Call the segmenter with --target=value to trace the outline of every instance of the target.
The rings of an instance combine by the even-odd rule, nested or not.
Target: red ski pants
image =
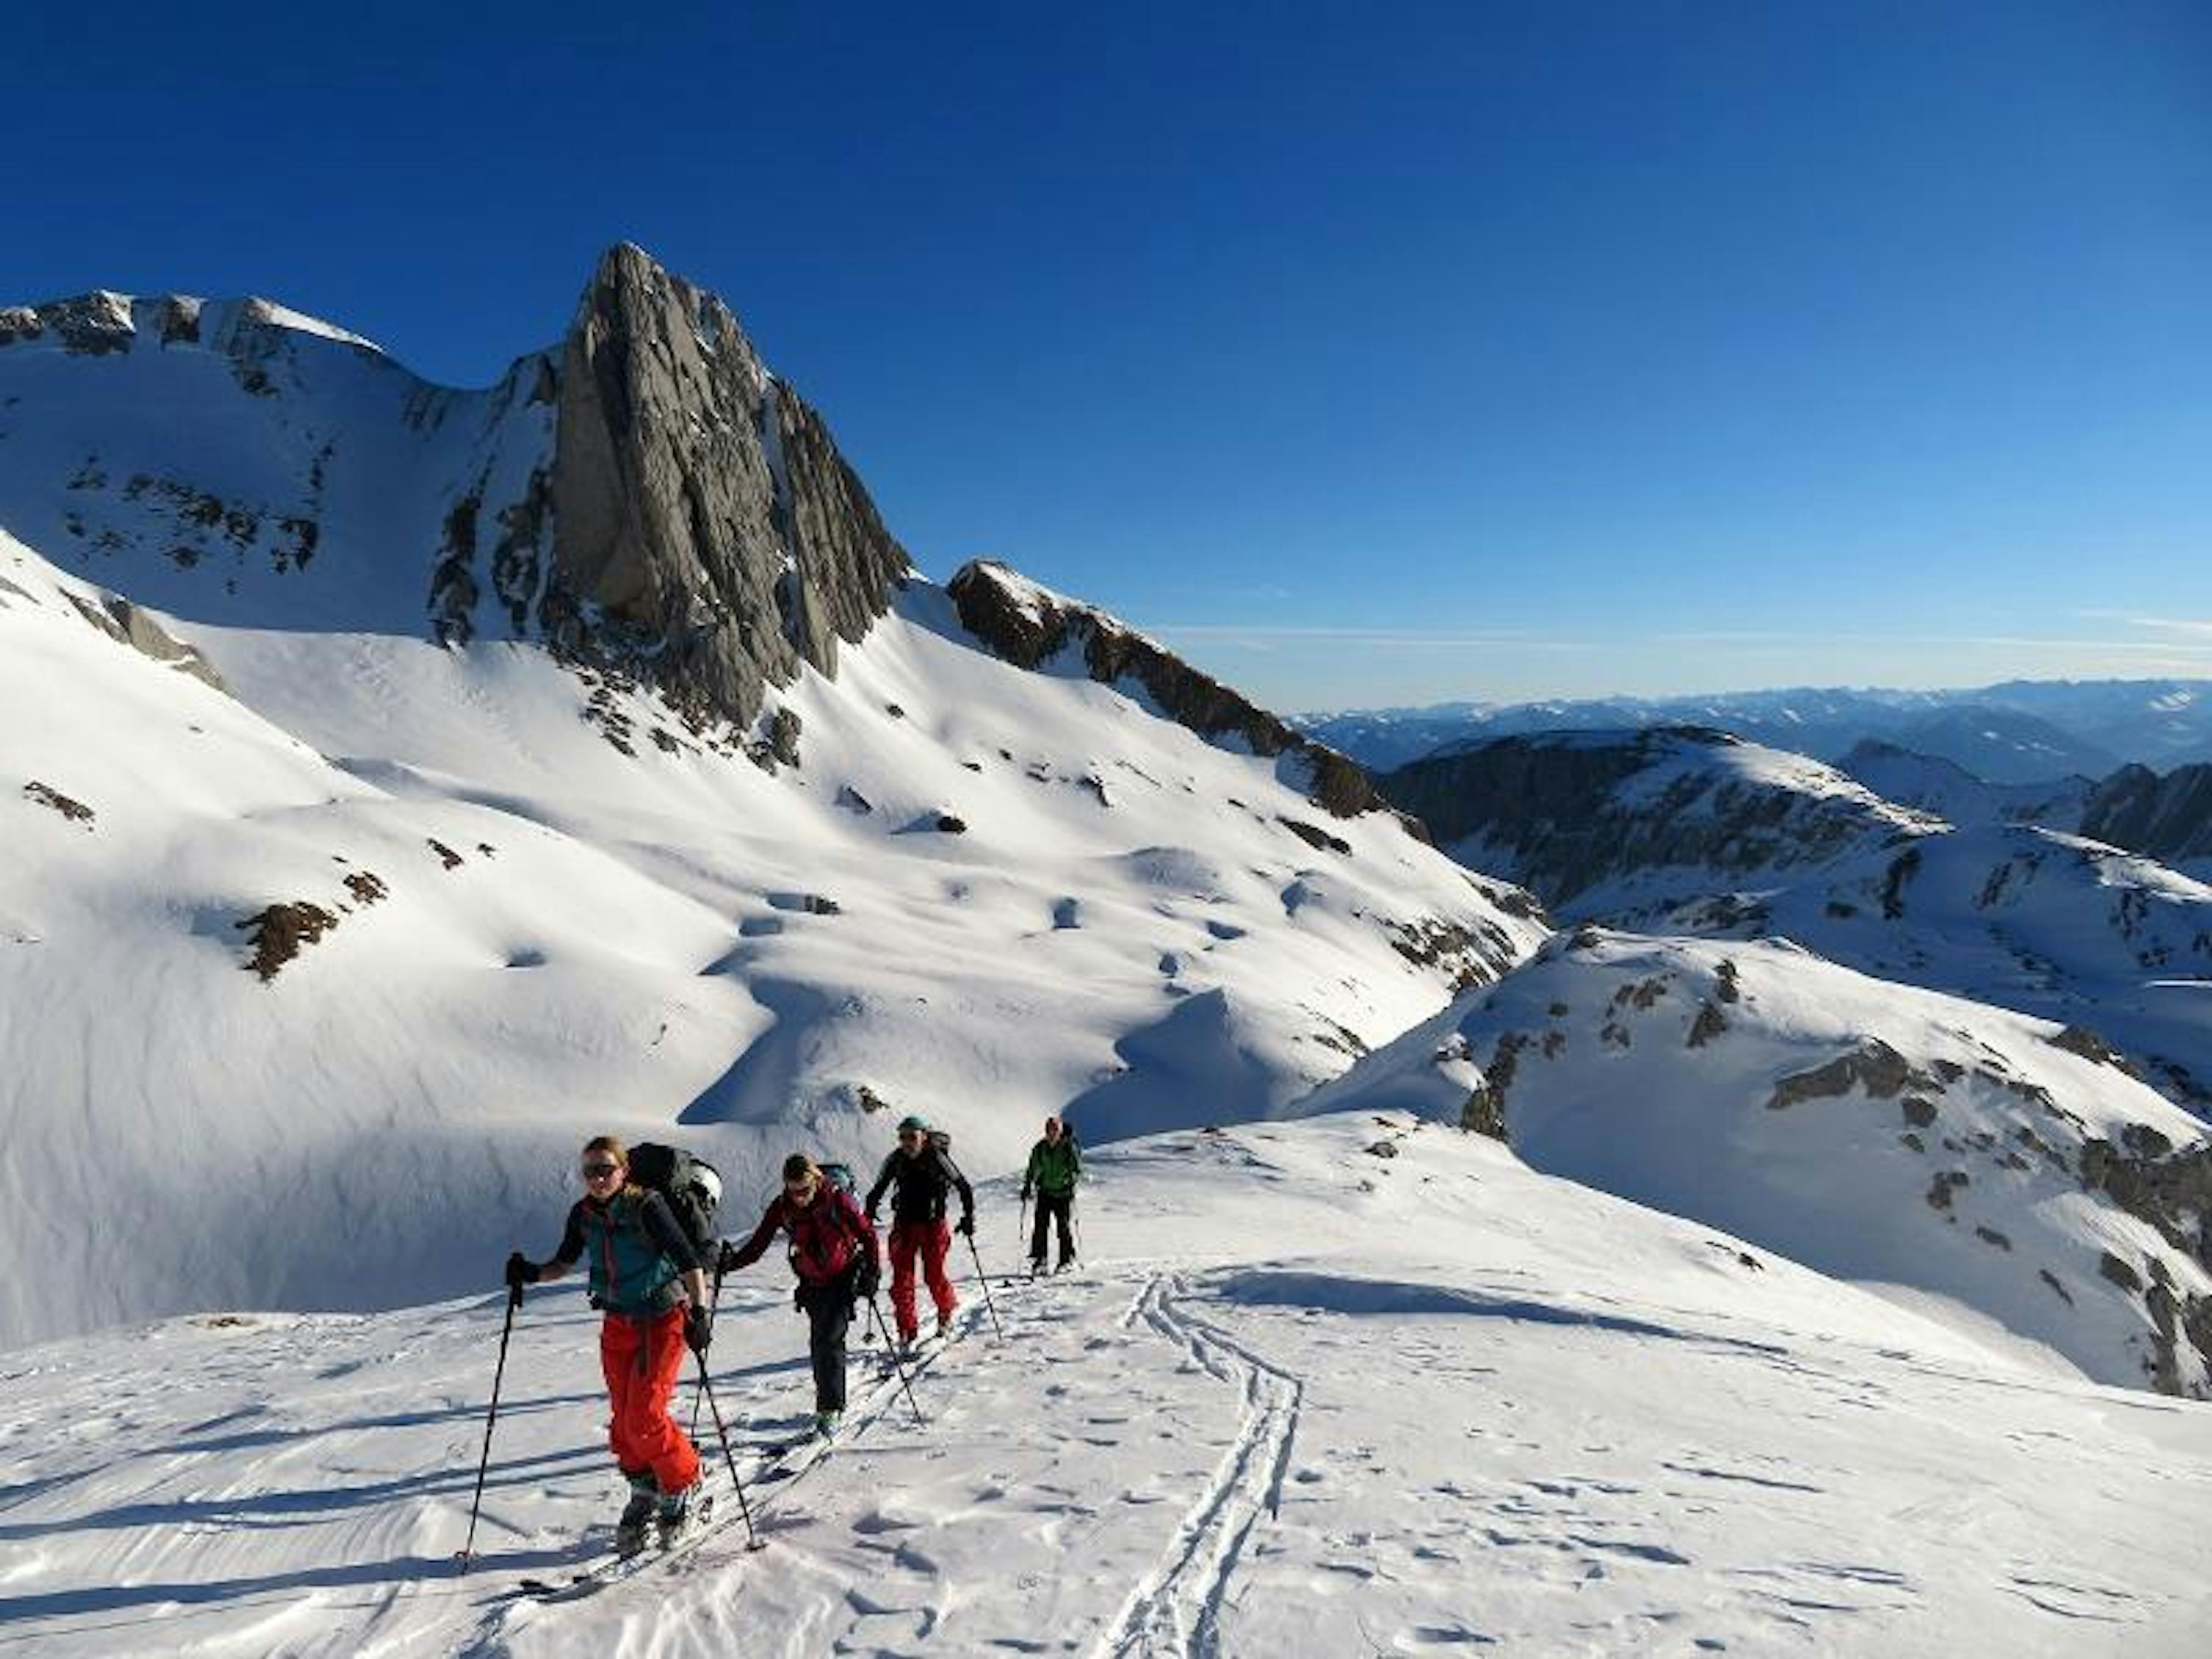
[[[684,1340],[684,1307],[679,1304],[656,1316],[608,1315],[601,1325],[600,1355],[611,1403],[610,1445],[626,1475],[650,1472],[662,1492],[681,1492],[699,1480],[700,1461],[696,1450],[667,1410],[688,1351]]]
[[[945,1267],[951,1232],[948,1220],[900,1222],[890,1230],[889,1249],[892,1271],[891,1297],[900,1336],[910,1340],[918,1333],[915,1261],[919,1251],[924,1276],[939,1317],[949,1317],[958,1304]]]

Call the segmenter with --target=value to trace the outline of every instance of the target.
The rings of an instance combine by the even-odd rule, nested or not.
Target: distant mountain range
[[[1662,725],[1704,726],[1727,731],[1753,741],[1834,763],[1870,740],[1947,761],[1990,783],[2036,785],[2104,776],[2127,762],[2158,769],[2212,759],[2212,681],[2148,680],[2094,682],[2011,682],[1973,690],[1925,691],[1832,689],[1797,689],[1654,699],[1630,698],[1492,706],[1468,703],[1297,716],[1292,724],[1374,770],[1389,770],[1450,745],[1545,731],[1618,729]]]

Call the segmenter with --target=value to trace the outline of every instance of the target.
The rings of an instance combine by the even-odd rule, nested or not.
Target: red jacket
[[[830,1283],[846,1273],[865,1249],[866,1260],[873,1263],[878,1255],[877,1232],[851,1194],[824,1182],[811,1203],[803,1206],[781,1194],[768,1207],[758,1226],[732,1259],[732,1268],[741,1268],[761,1258],[779,1229],[788,1229],[791,1237],[788,1256],[799,1279],[812,1285]]]

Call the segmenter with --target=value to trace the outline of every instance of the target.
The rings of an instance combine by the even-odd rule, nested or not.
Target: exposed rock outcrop
[[[2212,858],[2212,763],[2180,766],[2162,776],[2146,767],[2132,763],[2112,774],[2096,787],[2082,811],[2081,834],[2172,864],[2183,860]]]
[[[639,248],[623,244],[604,257],[562,350],[550,500],[555,520],[554,580],[540,617],[557,648],[619,660],[655,682],[681,708],[744,723],[758,712],[766,687],[791,681],[803,662],[833,674],[836,641],[861,638],[910,566],[816,413],[769,374],[732,313],[715,297],[665,271]]]
[[[1103,684],[1127,683],[1150,699],[1162,713],[1211,741],[1240,743],[1255,755],[1304,762],[1308,775],[1304,785],[1314,803],[1338,817],[1351,817],[1388,806],[1365,774],[1350,759],[1314,741],[1105,612],[1047,590],[995,561],[978,560],[963,566],[947,586],[963,626],[1003,659],[1033,671],[1074,652],[1066,660]],[[1407,822],[1409,830],[1427,838],[1418,824]]]
[[[217,690],[228,690],[220,676],[198,649],[175,638],[131,601],[113,593],[103,593],[97,604],[72,593],[67,596],[86,620],[106,634],[155,660],[203,682]]]

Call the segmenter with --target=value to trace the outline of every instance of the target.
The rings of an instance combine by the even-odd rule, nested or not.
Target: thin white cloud
[[[2189,636],[2212,640],[2212,620],[2129,616],[2118,618],[2136,627],[2164,633],[2176,633]]]
[[[1472,630],[1435,630],[1253,624],[1147,624],[1143,631],[1153,635],[1200,641],[1251,645],[1256,648],[1283,642],[1311,641],[1390,647],[1458,647],[1476,646],[1554,651],[1582,651],[1602,648],[1596,641],[1540,638],[1528,635]]]

